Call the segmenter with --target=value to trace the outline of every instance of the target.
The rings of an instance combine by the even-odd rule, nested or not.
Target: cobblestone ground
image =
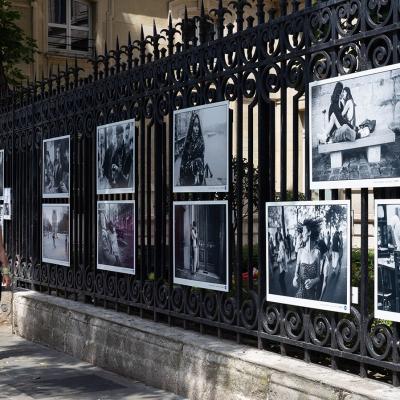
[[[11,334],[11,326],[0,325],[0,399],[27,400],[76,400],[162,400],[178,400],[182,398],[173,394],[151,387],[139,382],[124,378],[40,345],[33,343]]]
[[[314,181],[324,181],[349,180],[396,177],[400,176],[400,135],[396,133],[396,139],[395,143],[387,144],[381,146],[381,162],[377,163],[368,163],[366,153],[366,149],[361,149],[343,152],[343,164],[342,168],[331,168],[330,155],[328,154],[318,155],[315,149],[313,151],[313,177]]]

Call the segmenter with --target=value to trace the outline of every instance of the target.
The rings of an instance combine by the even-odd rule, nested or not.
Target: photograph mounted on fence
[[[376,240],[375,245],[375,269],[374,276],[375,294],[374,309],[376,318],[400,322],[400,220],[400,199],[395,200],[377,200],[375,203],[375,236]]]
[[[70,266],[70,210],[68,204],[42,204],[42,261],[48,263],[66,266]]]
[[[133,275],[135,272],[135,203],[132,201],[99,201],[97,205],[97,268],[99,269],[124,273]]]
[[[267,250],[267,301],[346,313],[350,312],[350,242],[351,238],[350,225],[350,201],[316,201],[314,202],[279,202],[266,204]]]
[[[228,180],[229,140],[229,101],[215,103],[174,111],[173,123],[174,141],[174,158],[173,162],[174,192],[227,192],[229,188]]]
[[[174,283],[213,290],[228,291],[228,261],[228,201],[179,201],[174,203]]]
[[[135,121],[131,119],[97,127],[97,156],[96,160],[97,166],[97,194],[105,194],[134,193],[135,189]]]
[[[4,188],[4,194],[3,198],[4,200],[3,205],[4,203],[3,214],[3,218],[6,220],[11,220],[11,188]]]
[[[0,200],[2,200],[4,195],[4,150],[0,150]]]
[[[70,136],[65,136],[43,140],[43,198],[69,198],[70,178]]]
[[[309,88],[310,104],[309,116],[310,124],[310,163],[311,189],[360,188],[383,186],[395,186],[400,184],[400,68],[398,64],[390,66],[311,83]]]

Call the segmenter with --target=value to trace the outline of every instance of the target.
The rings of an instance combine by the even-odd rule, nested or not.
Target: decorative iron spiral
[[[150,306],[151,305],[153,305],[154,297],[154,281],[147,281],[144,283],[143,290],[143,298],[146,304]]]
[[[168,309],[169,297],[169,289],[168,287],[163,280],[161,280],[157,282],[156,287],[156,303],[157,307],[164,309]]]
[[[341,36],[349,36],[355,33],[359,29],[360,23],[360,16],[361,4],[359,0],[351,0],[339,5],[336,10],[337,20],[336,28]]]
[[[171,300],[172,309],[177,312],[179,313],[183,311],[184,301],[183,302],[184,297],[184,293],[182,287],[180,286],[174,286],[172,291]]]
[[[280,313],[278,307],[274,304],[268,303],[264,297],[262,305],[261,322],[263,329],[265,332],[271,335],[275,335],[279,332],[280,322]]]
[[[119,299],[127,300],[128,296],[128,290],[127,277],[125,276],[121,277],[119,277],[117,283],[117,295]]]
[[[386,360],[391,352],[393,344],[393,334],[390,328],[382,323],[378,324],[374,324],[376,322],[372,316],[367,323],[367,330],[368,334],[366,336],[366,345],[368,352],[374,359],[381,360]]]
[[[130,300],[135,303],[140,303],[141,297],[141,282],[138,280],[133,280],[130,285],[129,296],[130,294]]]
[[[385,35],[380,35],[372,39],[367,47],[368,58],[371,62],[373,67],[380,67],[388,65],[392,58],[393,50],[393,46],[390,39]]]
[[[224,293],[223,292],[220,303],[221,305],[221,317],[224,322],[228,324],[233,324],[236,318],[237,312],[235,299],[232,297],[228,297],[228,295]]]
[[[310,67],[311,72],[315,79],[315,80],[319,80],[329,78],[331,75],[332,67],[332,63],[330,55],[326,51],[322,51],[313,54],[311,58]]]
[[[104,281],[104,276],[103,272],[98,272],[100,273],[96,273],[95,278],[95,291],[97,295],[101,295],[100,296],[105,294]]]
[[[186,309],[187,313],[193,316],[197,316],[199,315],[200,307],[200,296],[199,292],[195,289],[188,287],[185,288],[186,296]]]
[[[354,43],[349,43],[351,44],[341,47],[338,53],[337,66],[339,73],[343,75],[356,72],[360,69],[359,64],[360,66],[361,54],[358,45]]]
[[[215,292],[213,292],[209,291],[205,293],[202,304],[203,312],[204,315],[207,319],[212,320],[216,320],[218,315],[218,303],[217,296]]]
[[[332,327],[328,319],[325,315],[321,313],[317,313],[315,316],[311,315],[310,318],[309,330],[311,343],[321,346],[326,346],[331,338],[332,331]]]
[[[338,346],[340,350],[352,353],[356,352],[359,348],[360,340],[360,322],[361,318],[359,312],[353,307],[351,307],[351,314],[343,318],[338,322],[335,333]]]
[[[248,291],[249,299],[246,299],[243,303],[240,310],[240,320],[244,327],[250,330],[256,329],[258,325],[258,296],[256,292],[252,290]]]
[[[297,340],[302,340],[304,336],[304,332],[305,332],[303,320],[304,317],[302,311],[298,310],[288,310],[285,315],[284,320],[284,325],[287,336],[292,339]]]

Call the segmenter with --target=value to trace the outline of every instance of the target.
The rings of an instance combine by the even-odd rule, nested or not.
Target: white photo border
[[[107,194],[125,194],[130,193],[135,194],[136,185],[136,156],[135,158],[136,150],[136,126],[135,124],[136,122],[134,118],[133,119],[123,120],[102,125],[96,127],[96,139],[95,143],[96,159],[96,195]],[[105,129],[108,127],[121,124],[128,124],[132,123],[133,129],[133,153],[132,157],[133,163],[133,188],[121,188],[99,189],[98,186],[98,137],[99,129]]]
[[[378,216],[377,209],[378,211],[378,206],[383,205],[400,205],[400,199],[376,199],[375,202],[374,230],[374,293],[374,317],[377,318],[396,322],[400,322],[400,312],[386,311],[378,309],[378,253],[377,248],[378,240]]]
[[[71,170],[71,142],[70,135],[63,135],[65,136],[56,137],[43,140],[42,145],[42,166],[41,177],[42,183],[41,181],[42,191],[42,197],[47,199],[52,198],[58,198],[69,199],[70,197]],[[44,176],[45,160],[45,156],[44,151],[46,142],[51,142],[51,141],[55,142],[59,140],[68,139],[68,151],[69,155],[68,164],[68,193],[44,193]]]
[[[313,181],[312,138],[313,138],[312,131],[312,89],[317,86],[321,86],[327,84],[354,79],[365,76],[377,74],[397,69],[400,69],[400,63],[395,64],[378,68],[340,76],[322,80],[310,82],[309,85],[308,91],[310,102],[308,113],[309,123],[308,135],[309,139],[309,172],[310,190],[326,189],[355,189],[379,187],[394,187],[400,185],[400,176],[396,178],[380,178],[345,180],[325,181]],[[304,161],[305,169],[306,167],[306,158],[305,156]]]
[[[42,254],[42,262],[48,263],[50,264],[59,265],[63,266],[70,267],[71,261],[71,218],[70,211],[71,211],[69,203],[43,203],[42,206],[42,216],[41,214],[42,221],[41,240],[42,246],[41,244]],[[46,208],[52,208],[54,207],[66,207],[68,208],[68,212],[69,224],[68,222],[69,230],[68,234],[69,244],[69,248],[68,257],[69,261],[67,262],[54,259],[43,257],[44,252],[43,245],[44,244],[43,237],[44,229],[43,222],[43,210]]]
[[[226,173],[227,184],[218,186],[177,186],[175,182],[175,140],[173,146],[173,155],[172,153],[173,161],[172,165],[173,169],[172,171],[173,181],[173,193],[214,193],[218,192],[225,193],[229,192],[229,161],[231,156],[230,151],[230,119],[229,110],[230,112],[229,104],[230,104],[229,100],[228,100],[202,105],[176,110],[173,113],[173,133],[175,133],[175,116],[182,113],[209,108],[219,107],[222,106],[226,106],[226,126],[227,130],[226,135],[226,150],[227,154]]]
[[[229,245],[229,205],[227,200],[217,200],[213,201],[174,201],[173,204],[173,283],[193,287],[225,292],[229,292],[229,264],[230,260]],[[226,224],[225,222],[226,238],[226,269],[225,284],[220,284],[210,283],[181,278],[176,278],[175,253],[176,229],[175,210],[178,205],[225,205]]]
[[[130,275],[136,275],[136,204],[134,200],[104,200],[100,201],[97,201],[96,212],[96,268],[100,270],[123,273]],[[133,216],[134,226],[133,233],[134,231],[133,240],[133,261],[134,265],[130,268],[118,267],[105,264],[100,264],[98,260],[98,252],[99,248],[98,237],[98,213],[100,204],[131,204],[133,208]]]
[[[345,313],[350,313],[351,299],[351,244],[351,214],[350,209],[351,205],[350,200],[323,200],[319,201],[297,201],[275,202],[265,202],[266,233],[266,257],[265,261],[266,269],[266,300],[272,302],[310,308]],[[289,296],[274,295],[269,293],[269,260],[268,231],[268,208],[272,206],[276,207],[283,206],[317,206],[320,205],[342,205],[347,207],[347,244],[346,251],[347,273],[346,304],[334,303],[316,300],[302,299]]]
[[[1,149],[0,152],[1,155],[2,153],[2,166],[1,164],[2,172],[2,182],[0,182],[0,186],[2,186],[3,190],[2,194],[0,196],[0,200],[4,200],[4,186],[5,178],[4,180],[5,164],[5,153],[4,149]]]

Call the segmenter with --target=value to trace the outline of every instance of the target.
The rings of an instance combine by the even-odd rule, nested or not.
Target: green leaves
[[[0,91],[8,90],[9,85],[18,85],[25,77],[18,65],[19,63],[31,64],[34,60],[34,55],[37,51],[37,46],[35,41],[26,35],[24,31],[16,24],[21,16],[19,12],[11,9],[11,1],[7,0],[0,0]]]

